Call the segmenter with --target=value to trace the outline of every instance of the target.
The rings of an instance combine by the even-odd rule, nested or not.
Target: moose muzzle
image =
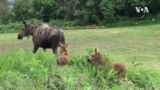
[[[19,34],[18,33],[17,39],[22,39],[23,37]]]

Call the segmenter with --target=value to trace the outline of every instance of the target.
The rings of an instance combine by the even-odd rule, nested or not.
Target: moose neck
[[[37,27],[38,26],[30,26],[30,30],[28,32],[29,35],[33,36],[34,33]]]

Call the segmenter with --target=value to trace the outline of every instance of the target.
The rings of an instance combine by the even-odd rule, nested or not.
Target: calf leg
[[[52,49],[53,53],[56,54],[57,54],[57,49],[53,48]]]
[[[35,46],[34,45],[33,52],[34,53],[36,53],[39,47]]]

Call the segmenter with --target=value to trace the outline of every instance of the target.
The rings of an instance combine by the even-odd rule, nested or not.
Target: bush
[[[74,26],[74,23],[72,21],[62,20],[58,20],[60,19],[56,20],[52,20],[48,23],[52,26],[65,27],[70,27]]]
[[[0,25],[0,33],[10,33],[19,32],[24,26],[21,20],[20,22],[12,23],[13,22],[6,24],[4,24]],[[26,20],[27,24],[36,24],[34,25],[42,24],[42,21],[38,20],[33,18],[33,19]]]
[[[12,32],[16,32],[20,30],[22,26],[20,23],[12,23],[5,25],[1,25],[0,29],[0,33]]]

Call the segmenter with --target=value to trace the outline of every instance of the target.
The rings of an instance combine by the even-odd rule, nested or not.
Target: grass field
[[[78,90],[101,90],[105,89],[118,90],[155,90],[160,87],[160,75],[158,74],[160,70],[160,24],[156,24],[154,25],[141,26],[131,27],[111,28],[107,29],[93,29],[71,30],[66,30],[64,31],[67,43],[69,43],[68,51],[73,61],[71,65],[59,68],[55,67],[53,73],[58,73],[58,77],[52,77],[52,80],[58,81],[53,83],[57,90],[58,89],[74,90],[76,86]],[[13,89],[13,90],[19,87],[19,90],[22,90],[22,87],[27,87],[23,89],[30,90],[37,90],[41,89],[42,90],[46,89],[43,84],[47,79],[47,70],[51,64],[55,64],[55,58],[51,51],[49,48],[45,54],[41,48],[36,55],[31,53],[33,44],[32,43],[31,36],[29,39],[25,38],[22,40],[17,40],[17,33],[9,33],[7,34],[0,34],[0,68],[1,68],[0,72],[2,73],[0,76],[0,89],[8,90]],[[104,79],[104,75],[96,70],[92,70],[92,65],[88,65],[88,64],[85,60],[85,55],[91,52],[90,49],[95,47],[98,47],[104,54],[108,55],[109,59],[113,61],[120,61],[128,63],[130,69],[128,78],[130,79],[126,82],[120,83],[120,84],[116,82],[108,83],[104,80],[110,80],[108,79]],[[143,64],[133,69],[131,64],[134,59],[138,63]],[[141,81],[136,81],[134,74],[136,74],[139,72],[140,74],[139,79],[137,79]],[[95,82],[100,82],[101,85],[93,83]],[[64,81],[59,78],[60,77],[63,77]],[[145,79],[149,77],[149,80]],[[99,78],[97,79],[91,79],[93,78]],[[99,79],[101,81],[95,81]],[[124,87],[128,85],[128,88]],[[94,85],[99,85],[99,87]],[[93,76],[96,74],[96,77]]]

